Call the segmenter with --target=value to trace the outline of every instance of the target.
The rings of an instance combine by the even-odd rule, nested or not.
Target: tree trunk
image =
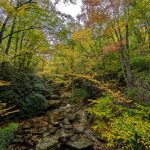
[[[10,47],[12,39],[13,33],[15,28],[16,16],[13,20],[11,29],[9,37],[6,48],[5,53],[6,54],[8,54]]]
[[[130,61],[129,46],[129,23],[128,25],[129,19],[129,6],[128,2],[125,6],[125,26],[126,36],[125,34],[126,38],[125,36],[126,41],[125,52],[125,63],[127,78],[127,86],[131,87],[132,83],[132,77],[131,72]]]
[[[6,18],[2,26],[0,33],[0,43],[1,45],[2,41],[3,36],[7,23],[9,19],[9,17],[6,17]]]
[[[130,87],[132,83],[132,77],[131,72],[130,61],[129,48],[129,33],[128,29],[129,31],[128,27],[128,23],[126,23],[125,27],[126,25],[125,29],[126,27],[126,49],[125,50],[126,54],[126,58],[125,62],[127,75],[127,85]]]

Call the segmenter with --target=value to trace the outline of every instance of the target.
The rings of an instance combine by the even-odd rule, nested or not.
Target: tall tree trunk
[[[1,45],[2,41],[3,36],[7,23],[9,19],[9,17],[6,17],[5,21],[4,22],[0,31],[0,43]]]
[[[5,51],[5,54],[8,54],[11,44],[13,33],[15,28],[16,16],[13,20],[11,29],[10,33],[7,44]]]
[[[15,52],[14,61],[14,65],[16,65],[16,63],[17,57],[16,57],[18,49],[19,39],[19,33],[17,33],[15,44]]]
[[[125,50],[126,54],[126,58],[125,63],[126,67],[127,79],[127,85],[130,87],[132,83],[132,77],[131,72],[130,61],[129,48],[129,35],[128,22],[127,22],[125,26],[126,30],[126,49]]]
[[[126,36],[125,34],[126,38],[125,36],[126,41],[125,52],[125,63],[127,78],[127,86],[129,86],[129,88],[132,84],[132,77],[131,72],[130,61],[129,46],[129,4],[127,4],[129,3],[125,4],[125,15],[124,13],[125,17],[125,26]]]
[[[13,22],[11,29],[9,38],[7,44],[6,48],[4,52],[5,55],[9,55],[8,54],[10,47],[12,39],[12,36],[14,31],[16,18],[15,19],[14,17]],[[2,71],[6,63],[7,62],[2,62],[1,67],[1,71]]]

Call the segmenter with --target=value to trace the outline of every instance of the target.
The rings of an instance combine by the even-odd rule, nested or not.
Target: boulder
[[[36,146],[36,150],[53,150],[57,149],[58,140],[56,138],[50,137],[45,137],[47,138],[43,138],[42,141],[39,142]]]
[[[93,148],[93,142],[91,140],[87,139],[79,139],[75,141],[71,141],[67,142],[67,146],[70,148],[74,149],[75,150],[86,150],[84,149],[88,150],[92,150]]]
[[[75,141],[79,139],[80,138],[78,134],[74,134],[70,139],[70,141],[74,142]]]
[[[61,130],[59,137],[59,141],[64,143],[68,141],[68,139],[74,134],[70,131],[66,130]]]
[[[96,135],[94,135],[94,133],[90,130],[85,130],[84,133],[86,136],[87,137],[93,141],[98,142],[98,139]]]
[[[65,118],[63,122],[63,125],[70,125],[70,123],[68,119],[69,118]]]
[[[73,129],[73,125],[63,125],[63,127],[64,129],[69,130]]]
[[[76,114],[68,114],[68,116],[67,116],[69,121],[72,123],[76,120],[77,117]]]
[[[74,127],[73,131],[76,133],[83,133],[85,129],[85,126],[81,124],[76,124],[78,125],[74,125]]]
[[[51,134],[49,132],[45,132],[43,135],[43,138],[47,137]]]
[[[55,133],[58,129],[59,128],[55,127],[51,124],[50,123],[49,128],[48,130],[50,134],[55,134]]]
[[[69,138],[74,134],[70,131],[62,129],[60,132],[60,137]]]
[[[59,99],[61,97],[57,94],[54,94],[50,96],[52,97],[50,98],[55,99]]]

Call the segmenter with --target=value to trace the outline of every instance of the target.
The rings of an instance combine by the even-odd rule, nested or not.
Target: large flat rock
[[[57,148],[58,140],[54,138],[50,137],[49,138],[47,137],[45,138],[37,144],[36,149],[37,150],[53,150]]]
[[[78,140],[71,142],[73,141],[67,142],[67,146],[70,148],[71,148],[75,150],[91,150],[93,146],[93,142],[91,140],[87,139],[78,139]]]

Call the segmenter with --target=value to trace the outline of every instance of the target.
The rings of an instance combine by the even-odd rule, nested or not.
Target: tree
[[[61,24],[63,24],[62,18],[60,12],[57,12],[53,3],[49,1],[43,1],[35,0],[37,1],[29,0],[25,0],[21,1],[17,0],[12,1],[4,0],[0,2],[0,11],[2,12],[0,20],[0,47],[1,51],[0,54],[2,59],[3,57],[3,61],[1,64],[1,68],[2,70],[4,66],[8,60],[13,64],[20,70],[20,68],[25,68],[23,67],[31,68],[35,67],[37,63],[42,58],[46,51],[50,50],[50,42],[48,38],[54,36],[56,39],[55,34]]]
[[[83,11],[80,17],[80,19],[84,20],[86,24],[95,27],[100,26],[101,28],[101,33],[102,31],[104,36],[107,32],[108,33],[107,38],[109,42],[107,42],[108,47],[107,48],[107,52],[110,44],[114,43],[113,46],[116,50],[117,52],[118,50],[118,56],[121,66],[124,76],[126,82],[128,86],[131,86],[132,79],[131,74],[130,64],[129,45],[129,30],[128,25],[129,19],[128,21],[129,10],[129,6],[128,2],[124,1],[114,1],[108,0],[102,1],[96,0],[98,1],[87,0],[83,0]],[[110,51],[111,53],[112,46],[110,46]]]

